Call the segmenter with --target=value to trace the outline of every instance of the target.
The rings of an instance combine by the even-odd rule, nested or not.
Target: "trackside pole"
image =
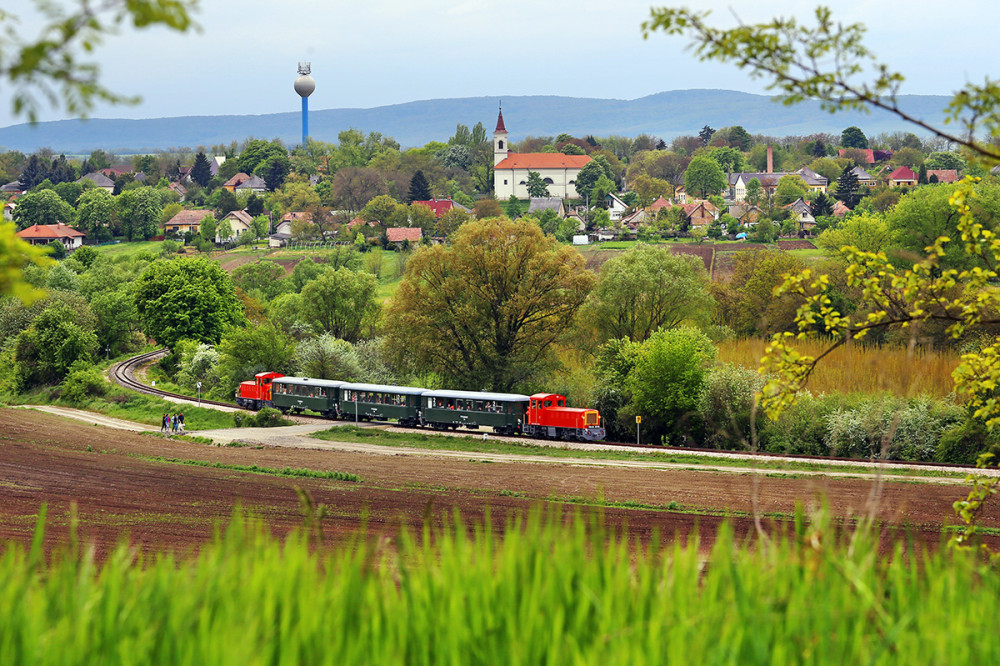
[[[642,417],[639,415],[636,416],[637,436],[637,446],[640,445],[640,426]]]

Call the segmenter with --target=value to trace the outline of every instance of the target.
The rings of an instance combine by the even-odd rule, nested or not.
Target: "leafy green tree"
[[[195,156],[194,163],[190,172],[190,177],[194,182],[203,187],[207,187],[212,177],[210,164],[204,152],[200,151]]]
[[[713,284],[713,294],[719,307],[719,321],[730,327],[739,335],[749,336],[792,329],[796,309],[800,301],[790,297],[775,298],[772,291],[782,283],[784,274],[802,270],[805,266],[800,259],[780,250],[735,252],[732,259],[732,276],[729,281]]]
[[[684,176],[685,189],[692,195],[702,198],[720,193],[726,186],[727,181],[722,169],[716,161],[708,157],[699,156],[693,158],[689,164]]]
[[[317,337],[306,340],[298,345],[295,359],[297,374],[313,378],[355,382],[362,380],[362,370],[359,355],[351,343],[328,334],[324,334]]]
[[[553,361],[553,344],[568,331],[595,279],[576,250],[544,235],[534,220],[495,218],[468,222],[454,234],[452,244],[420,248],[409,261],[405,276],[392,300],[386,318],[387,341],[401,358],[409,358],[420,369],[440,373],[448,385],[479,390],[509,391],[545,371]]]
[[[100,256],[97,250],[91,246],[81,246],[74,251],[73,258],[78,262],[86,269],[91,268]]]
[[[268,156],[255,167],[254,174],[259,176],[264,179],[268,191],[272,192],[281,188],[287,179],[291,171],[291,163],[286,153],[282,152],[277,152]]]
[[[296,264],[289,279],[294,290],[297,293],[301,292],[304,286],[321,275],[326,267],[316,263],[311,257],[306,257]]]
[[[254,292],[259,293],[264,300],[268,301],[285,291],[285,271],[282,266],[272,261],[262,261],[254,263],[245,264],[234,269],[231,275],[234,285],[248,293]]]
[[[218,224],[217,235],[221,242],[226,243],[230,242],[234,240],[235,232],[229,219],[225,218]]]
[[[752,205],[759,205],[762,201],[764,197],[763,187],[759,179],[753,178],[746,184],[746,202]]]
[[[631,180],[631,186],[638,198],[636,203],[639,207],[644,208],[648,206],[661,197],[665,198],[671,196],[673,189],[667,180],[652,177],[647,174],[641,173]]]
[[[216,196],[216,204],[215,209],[220,220],[229,213],[235,210],[240,210],[240,204],[234,193],[224,188],[220,188]]]
[[[727,173],[741,172],[746,170],[746,163],[742,153],[738,149],[730,147],[718,147],[710,150],[708,156],[717,162],[722,170]]]
[[[201,258],[186,258],[151,263],[135,282],[135,303],[144,331],[161,344],[171,347],[180,339],[191,339],[213,344],[218,343],[226,327],[243,324],[245,317],[231,278],[217,263]]]
[[[614,174],[607,164],[606,160],[602,161],[600,157],[589,162],[582,167],[576,178],[575,187],[578,194],[581,198],[591,196],[594,187],[602,176],[614,180]]]
[[[156,234],[163,205],[160,196],[153,187],[140,187],[139,188],[127,190],[118,196],[116,204],[119,227],[123,235],[130,241],[136,238],[147,239]]]
[[[965,160],[959,155],[953,152],[936,151],[929,154],[925,162],[926,168],[934,170],[944,170],[948,169],[963,170],[966,168]]]
[[[865,149],[869,148],[869,143],[867,138],[861,129],[855,126],[851,126],[843,130],[841,138],[841,147],[848,148]]]
[[[75,206],[80,196],[86,188],[83,184],[71,181],[59,183],[52,188],[62,199],[72,206]]]
[[[692,255],[674,254],[669,248],[639,244],[626,252],[610,259],[602,265],[597,286],[590,294],[581,311],[581,322],[594,328],[602,340],[624,338],[640,343],[661,328],[674,328],[684,323],[702,326],[708,324],[716,305],[709,291],[709,277],[700,258]]]
[[[62,303],[54,303],[44,309],[28,328],[19,334],[15,343],[14,359],[18,364],[18,377],[23,388],[39,385],[57,383],[68,374],[70,367],[78,360],[91,361],[97,350],[97,337],[89,327],[82,326],[74,310]]]
[[[504,214],[510,219],[517,219],[521,214],[521,208],[520,201],[516,195],[512,194],[505,203],[504,206]]]
[[[305,284],[301,291],[302,303],[301,320],[311,325],[317,330],[351,342],[359,340],[362,336],[365,324],[374,317],[378,309],[376,298],[378,282],[375,276],[366,272],[355,272],[343,267],[336,269],[327,269],[320,276]]]
[[[658,330],[640,346],[634,366],[627,375],[626,386],[631,394],[631,400],[623,411],[627,416],[639,415],[645,417],[647,430],[678,443],[691,443],[691,423],[696,414],[699,398],[705,378],[718,352],[709,338],[696,328],[681,327],[676,329]]]
[[[205,241],[214,242],[215,237],[218,230],[218,223],[216,219],[213,215],[208,215],[202,219],[199,229],[199,236]]]
[[[528,174],[527,186],[529,197],[534,198],[548,197],[549,195],[548,187],[542,178],[539,172],[535,171],[529,171]]]
[[[134,298],[127,290],[110,290],[97,293],[91,298],[90,305],[97,320],[96,332],[100,350],[110,349],[110,353],[114,356],[134,349],[135,336],[138,331],[138,312]]]
[[[406,203],[409,204],[415,201],[425,201],[433,199],[429,183],[423,171],[418,169],[411,179]]]
[[[267,371],[279,372],[283,374],[292,374],[295,367],[295,342],[269,322],[259,326],[246,327],[234,326],[226,329],[218,345],[219,361],[216,370],[220,384],[212,389],[212,394],[220,398],[233,396],[240,382],[253,378],[255,374]]]
[[[243,149],[237,159],[237,163],[239,171],[247,174],[253,174],[259,165],[272,156],[282,156],[287,158],[287,150],[278,142],[271,142],[256,139],[248,142],[247,146]]]
[[[808,194],[809,189],[805,182],[798,175],[785,175],[780,178],[774,194],[774,202],[776,206],[784,206],[792,203]]]
[[[607,196],[616,191],[615,181],[603,175],[595,184],[590,193],[590,199],[591,205],[603,209],[607,208]]]
[[[478,220],[498,217],[505,214],[497,200],[491,197],[478,200],[473,210],[473,216]]]
[[[53,225],[58,223],[73,224],[75,213],[73,207],[68,204],[54,191],[50,189],[45,189],[26,193],[17,199],[17,205],[13,213],[13,218],[19,229],[24,229],[35,224],[44,225]]]
[[[884,252],[890,248],[892,237],[892,230],[884,217],[880,215],[872,215],[861,213],[855,213],[840,223],[837,227],[823,231],[815,241],[817,245],[831,253],[839,255],[842,247],[851,246],[865,252]]]
[[[59,240],[50,242],[46,245],[46,249],[51,257],[58,260],[66,257],[67,253],[66,246]]]

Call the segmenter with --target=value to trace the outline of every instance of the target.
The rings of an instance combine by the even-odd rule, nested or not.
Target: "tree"
[[[210,242],[214,242],[216,234],[218,230],[218,223],[213,215],[207,215],[206,217],[202,218],[199,230],[200,237],[205,241]]]
[[[684,175],[685,189],[690,193],[701,198],[717,194],[725,188],[727,182],[726,177],[718,163],[707,157],[700,156],[692,158]]]
[[[631,186],[637,196],[637,206],[643,208],[647,207],[660,197],[669,197],[672,193],[673,189],[666,180],[655,178],[644,173],[637,176],[631,180]]]
[[[601,267],[598,285],[590,294],[581,312],[581,322],[594,328],[602,340],[626,338],[635,342],[642,342],[660,328],[674,328],[685,322],[695,325],[707,325],[715,308],[715,303],[709,292],[709,278],[701,259],[693,255],[675,254],[668,248],[639,244],[633,248],[605,262]]]
[[[829,216],[833,214],[833,203],[829,197],[827,197],[825,193],[821,192],[811,204],[812,215],[816,218]]]
[[[75,213],[73,207],[68,204],[53,190],[45,189],[27,193],[19,198],[13,213],[13,218],[20,230],[36,224],[43,225],[53,225],[58,223],[73,224]]]
[[[843,148],[850,148],[865,149],[869,148],[869,143],[867,138],[864,134],[861,129],[855,126],[851,126],[842,131],[841,144]]]
[[[429,183],[425,175],[422,170],[418,169],[411,179],[406,203],[409,204],[415,201],[425,201],[433,199]]]
[[[119,228],[129,241],[138,238],[147,239],[156,234],[162,208],[162,200],[156,190],[151,187],[140,187],[122,192],[118,197],[116,203]]]
[[[809,188],[799,175],[791,175],[789,174],[781,177],[776,188],[774,198],[774,204],[777,206],[784,206],[792,203],[808,194]]]
[[[70,367],[77,361],[91,361],[97,350],[97,338],[92,329],[83,325],[73,309],[62,303],[54,303],[44,309],[28,328],[19,334],[14,345],[14,358],[18,365],[18,377],[23,388],[28,388],[36,385],[57,383],[68,374]]]
[[[235,210],[239,210],[240,206],[239,202],[233,192],[224,188],[220,188],[217,194],[215,210],[217,211],[219,220],[223,218],[229,213]]]
[[[253,174],[259,165],[272,156],[284,156],[287,160],[287,151],[278,141],[272,142],[256,139],[248,142],[247,146],[243,149],[237,159],[238,171],[249,174]]]
[[[949,169],[964,170],[966,166],[965,162],[960,155],[950,152],[936,151],[929,154],[925,162],[928,169],[939,170]]]
[[[801,270],[805,266],[800,259],[779,250],[735,252],[732,259],[732,275],[729,281],[713,285],[713,293],[719,308],[719,320],[729,326],[739,335],[748,336],[787,330],[792,327],[798,300],[789,297],[774,298],[773,289],[781,284],[784,274]]]
[[[247,293],[258,292],[264,300],[270,300],[285,291],[284,268],[280,265],[272,261],[262,261],[254,263],[245,264],[234,269],[231,275],[234,285]]]
[[[302,376],[313,378],[354,382],[362,380],[362,370],[358,353],[351,343],[328,334],[324,334],[317,337],[306,340],[299,344],[295,359],[297,372]]]
[[[171,347],[180,339],[191,339],[213,344],[218,343],[227,326],[241,325],[245,320],[232,280],[219,264],[202,258],[156,261],[150,264],[135,282],[135,303],[144,331],[161,344]]]
[[[368,201],[385,192],[384,176],[373,168],[348,167],[339,170],[334,177],[331,193],[336,204],[343,209],[352,214],[360,210]]]
[[[764,195],[762,184],[758,178],[753,178],[747,183],[746,190],[746,201],[752,205],[759,205],[763,199]]]
[[[473,210],[473,216],[478,220],[502,216],[504,212],[497,201],[493,197],[489,197],[477,201]]]
[[[724,172],[729,173],[746,171],[746,164],[743,155],[740,151],[735,148],[729,147],[712,148],[708,155],[710,158],[716,161]]]
[[[316,330],[328,333],[336,337],[353,342],[361,339],[364,325],[375,316],[378,306],[375,299],[378,286],[377,278],[370,273],[352,271],[344,267],[336,269],[326,269],[322,274],[305,285],[301,290],[302,301],[301,320],[313,326]]]
[[[601,177],[607,177],[613,181],[615,176],[613,171],[607,161],[603,156],[599,156],[586,164],[582,167],[577,176],[575,184],[576,191],[581,198],[591,196],[594,187]]]
[[[268,371],[290,374],[294,371],[295,344],[293,340],[279,330],[273,324],[267,323],[261,326],[242,327],[236,326],[228,328],[218,344],[219,360],[216,370],[221,384],[213,389],[213,394],[219,397],[232,397],[240,382],[253,378],[255,374]]]
[[[712,128],[708,125],[706,125],[699,131],[698,136],[703,146],[707,146],[714,135],[716,130]]]
[[[225,218],[218,224],[217,233],[217,238],[223,243],[228,243],[234,239],[235,233],[229,218]]]
[[[852,209],[856,206],[860,199],[858,179],[854,173],[851,165],[845,166],[841,175],[837,182],[837,188],[836,197],[847,206]]]
[[[443,214],[437,221],[435,226],[434,235],[442,237],[448,237],[464,224],[473,218],[465,210],[456,207],[452,207]]]
[[[836,228],[824,230],[816,239],[816,245],[839,256],[841,248],[848,246],[856,248],[864,252],[883,252],[889,249],[892,236],[891,230],[884,217],[880,215],[870,215],[862,213],[857,213],[842,221]]]
[[[132,349],[133,338],[138,328],[138,312],[132,295],[127,290],[109,290],[97,293],[91,298],[90,305],[97,320],[96,333],[100,350],[110,349],[110,353],[116,355]]]
[[[515,219],[520,217],[521,211],[520,201],[516,195],[512,194],[505,203],[503,207],[504,209],[504,214],[510,219]]]
[[[286,153],[282,149],[282,152],[269,155],[256,166],[254,173],[263,178],[267,186],[267,190],[272,192],[282,187],[289,175],[291,168],[290,161]]]
[[[32,123],[36,120],[41,98],[58,108],[62,106],[72,115],[86,116],[98,103],[133,104],[139,102],[138,98],[119,95],[99,83],[99,68],[97,64],[79,61],[80,53],[90,53],[105,35],[115,33],[119,26],[129,23],[138,28],[161,25],[183,33],[191,24],[190,12],[197,5],[191,0],[178,0],[167,2],[156,0],[112,0],[95,6],[82,2],[76,11],[67,12],[58,4],[35,0],[29,13],[39,15],[44,22],[37,41],[26,40],[21,37],[26,31],[15,28],[19,21],[17,15],[5,10],[0,19],[0,23],[4,28],[4,57],[0,64],[0,78],[14,93],[9,93],[14,115],[25,114]]]
[[[359,217],[363,220],[380,224],[386,227],[403,227],[408,226],[409,216],[409,210],[407,206],[399,203],[388,195],[379,195],[367,203],[359,213]]]
[[[204,152],[200,151],[195,156],[194,163],[190,172],[190,177],[194,182],[203,187],[207,187],[212,177],[210,164]]]
[[[527,186],[529,197],[534,198],[548,197],[549,195],[548,187],[542,178],[539,172],[535,171],[529,171],[528,174]]]
[[[320,276],[326,268],[314,262],[312,258],[306,257],[297,263],[294,268],[290,277],[292,287],[296,293],[301,292],[305,285]]]
[[[421,248],[409,261],[405,276],[391,302],[385,320],[391,346],[401,357],[410,358],[419,369],[437,372],[445,379],[445,385],[478,390],[509,391],[545,371],[553,361],[553,344],[568,330],[595,279],[576,250],[544,235],[536,222],[525,218],[513,221],[501,217],[465,223],[454,235],[452,244]]]

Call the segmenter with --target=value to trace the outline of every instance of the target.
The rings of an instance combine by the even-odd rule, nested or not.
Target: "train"
[[[404,427],[425,427],[440,430],[465,428],[475,430],[485,427],[500,435],[521,435],[546,439],[589,441],[603,440],[606,434],[598,410],[569,407],[564,396],[553,393],[540,393],[529,396],[518,394],[429,389],[288,376],[273,371],[255,374],[255,379],[242,382],[236,392],[236,404],[241,408],[254,411],[271,406],[286,414],[310,410],[330,419],[359,421],[394,420]]]

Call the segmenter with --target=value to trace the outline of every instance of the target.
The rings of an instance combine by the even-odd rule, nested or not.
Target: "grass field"
[[[941,549],[933,553],[881,550],[877,528],[840,526],[819,516],[796,516],[785,533],[766,539],[737,538],[723,527],[709,552],[694,537],[665,548],[638,545],[597,517],[568,519],[537,509],[508,523],[501,538],[488,523],[467,527],[457,515],[453,524],[416,534],[403,529],[394,541],[359,539],[338,548],[316,548],[322,538],[314,507],[305,506],[304,528],[283,541],[272,537],[257,523],[233,519],[223,534],[188,557],[134,552],[125,544],[98,566],[77,542],[47,560],[42,556],[44,508],[30,549],[8,544],[0,556],[0,655],[10,664],[365,664],[799,664],[986,664],[1000,656],[1000,644],[989,611],[1000,594],[1000,573],[971,554]]]
[[[934,397],[945,397],[953,392],[952,370],[959,364],[959,354],[951,351],[923,350],[911,350],[895,347],[868,347],[857,344],[844,345],[824,359],[810,378],[806,388],[814,394],[839,392],[846,393],[860,392],[865,393],[889,392],[899,396],[912,397],[923,395]],[[745,339],[721,344],[719,348],[718,361],[735,363],[755,369],[759,368],[767,341],[760,339]],[[827,347],[820,341],[797,341],[794,346],[801,352],[815,356]]]
[[[139,241],[135,242],[122,242],[110,245],[94,246],[99,253],[114,257],[127,256],[144,252],[151,252],[157,255],[160,251],[162,246],[162,242],[156,241]]]

